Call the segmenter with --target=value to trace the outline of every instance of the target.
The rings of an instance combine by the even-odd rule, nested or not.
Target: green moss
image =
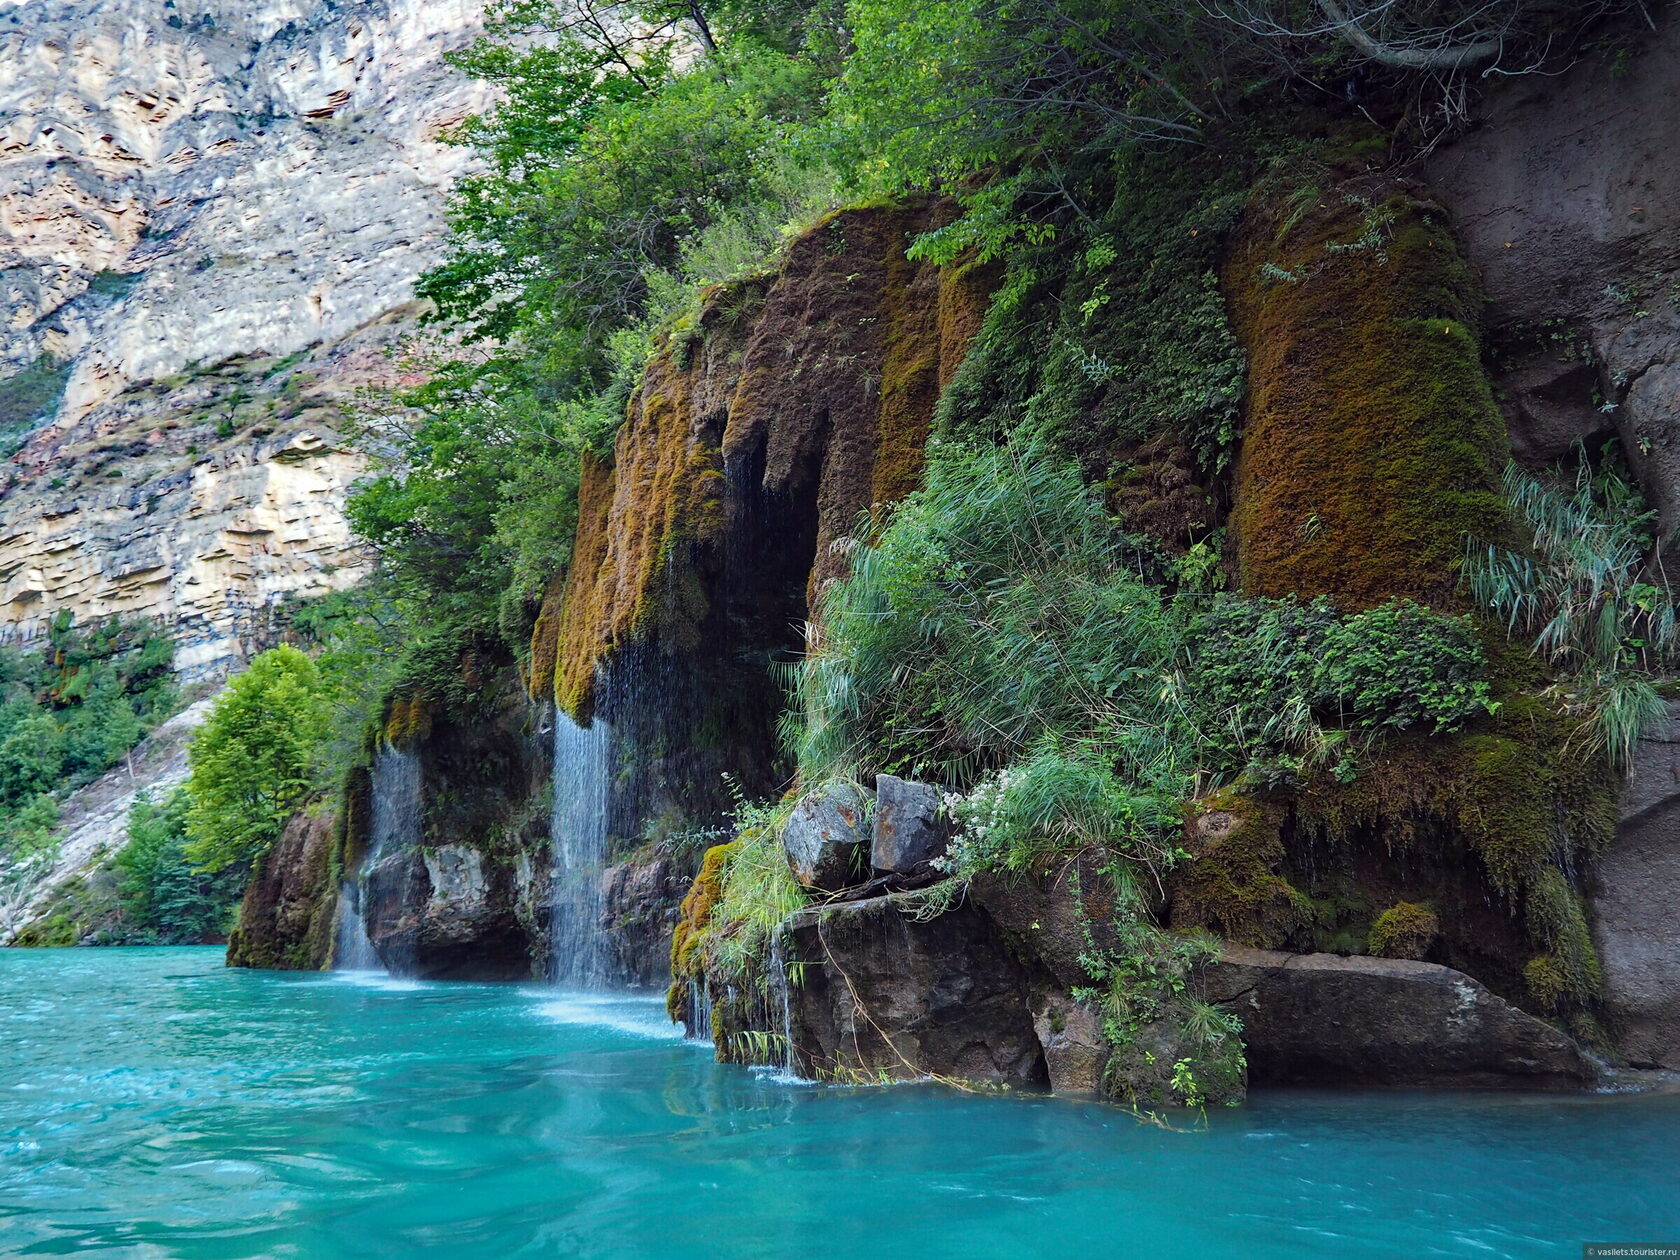
[[[703,948],[714,910],[723,897],[728,863],[739,846],[739,840],[707,849],[693,884],[681,903],[679,920],[673,932],[671,952],[671,972],[679,985],[688,980],[702,978],[704,958]]]
[[[1186,810],[1185,846],[1193,858],[1173,879],[1171,922],[1174,929],[1206,928],[1231,941],[1260,948],[1278,948],[1313,919],[1313,907],[1309,899],[1280,874],[1286,854],[1280,831],[1284,811],[1277,805],[1229,789],[1189,803]]]
[[[1368,940],[1369,953],[1380,957],[1422,959],[1438,934],[1440,925],[1436,914],[1425,905],[1403,901],[1396,904],[1379,915],[1372,926]]]
[[[1615,779],[1601,759],[1585,755],[1578,720],[1531,696],[1509,696],[1496,717],[1470,732],[1433,740],[1414,735],[1393,738],[1351,783],[1338,783],[1326,774],[1309,781],[1295,796],[1295,825],[1303,842],[1324,839],[1334,844],[1379,840],[1419,888],[1462,888],[1452,870],[1466,849],[1480,867],[1489,905],[1503,904],[1516,923],[1512,941],[1524,942],[1546,960],[1529,971],[1530,954],[1503,958],[1507,976],[1527,976],[1529,997],[1549,1011],[1562,999],[1578,1007],[1594,999],[1601,979],[1580,899],[1564,871],[1604,847],[1614,835],[1617,815]],[[1492,941],[1458,942],[1485,951],[1501,947]],[[1380,917],[1369,942],[1378,953],[1382,922]]]

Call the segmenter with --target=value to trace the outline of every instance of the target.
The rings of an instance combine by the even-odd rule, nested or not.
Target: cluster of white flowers
[[[1005,808],[1008,791],[1015,775],[1011,769],[1005,769],[983,779],[968,793],[947,792],[943,794],[944,811],[958,825],[946,853],[936,864],[946,872],[966,876],[995,866],[1007,844],[1004,828]]]

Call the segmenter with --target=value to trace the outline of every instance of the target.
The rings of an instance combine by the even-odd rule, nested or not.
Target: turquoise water
[[[0,1255],[211,1258],[510,1257],[808,1257],[940,1258],[1580,1256],[1580,1241],[1680,1239],[1680,1099],[1274,1093],[1214,1116],[1208,1132],[1166,1133],[1102,1107],[1051,1099],[976,1097],[929,1087],[846,1089],[789,1085],[713,1064],[704,1049],[674,1039],[657,1001],[564,996],[537,987],[408,983],[366,978],[225,971],[215,949],[0,951]]]

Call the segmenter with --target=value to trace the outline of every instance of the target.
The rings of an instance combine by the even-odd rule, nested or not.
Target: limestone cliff
[[[410,305],[414,278],[436,254],[444,192],[466,158],[439,141],[443,130],[482,103],[483,89],[446,68],[442,55],[473,37],[481,7],[475,0],[227,4],[221,0],[40,3],[12,7],[0,31],[0,433],[15,450],[0,497],[0,623],[11,636],[31,637],[55,611],[144,613],[179,626],[185,672],[214,672],[240,653],[278,597],[346,584],[361,566],[341,520],[342,494],[361,466],[336,434],[353,389],[394,375],[381,354]]]

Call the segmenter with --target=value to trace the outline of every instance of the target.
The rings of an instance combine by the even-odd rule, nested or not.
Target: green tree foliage
[[[129,943],[186,944],[212,940],[224,935],[240,883],[239,874],[232,870],[213,876],[197,868],[187,856],[190,798],[185,788],[177,788],[158,803],[143,795],[134,802],[128,818],[128,842],[115,860],[122,917],[132,930]]]
[[[315,770],[328,729],[327,693],[315,662],[295,647],[282,646],[256,656],[247,670],[232,679],[189,745],[190,775],[186,786],[192,802],[186,820],[190,837],[184,853],[199,869],[213,873],[230,868],[248,869],[277,838],[286,819],[315,785]]]

